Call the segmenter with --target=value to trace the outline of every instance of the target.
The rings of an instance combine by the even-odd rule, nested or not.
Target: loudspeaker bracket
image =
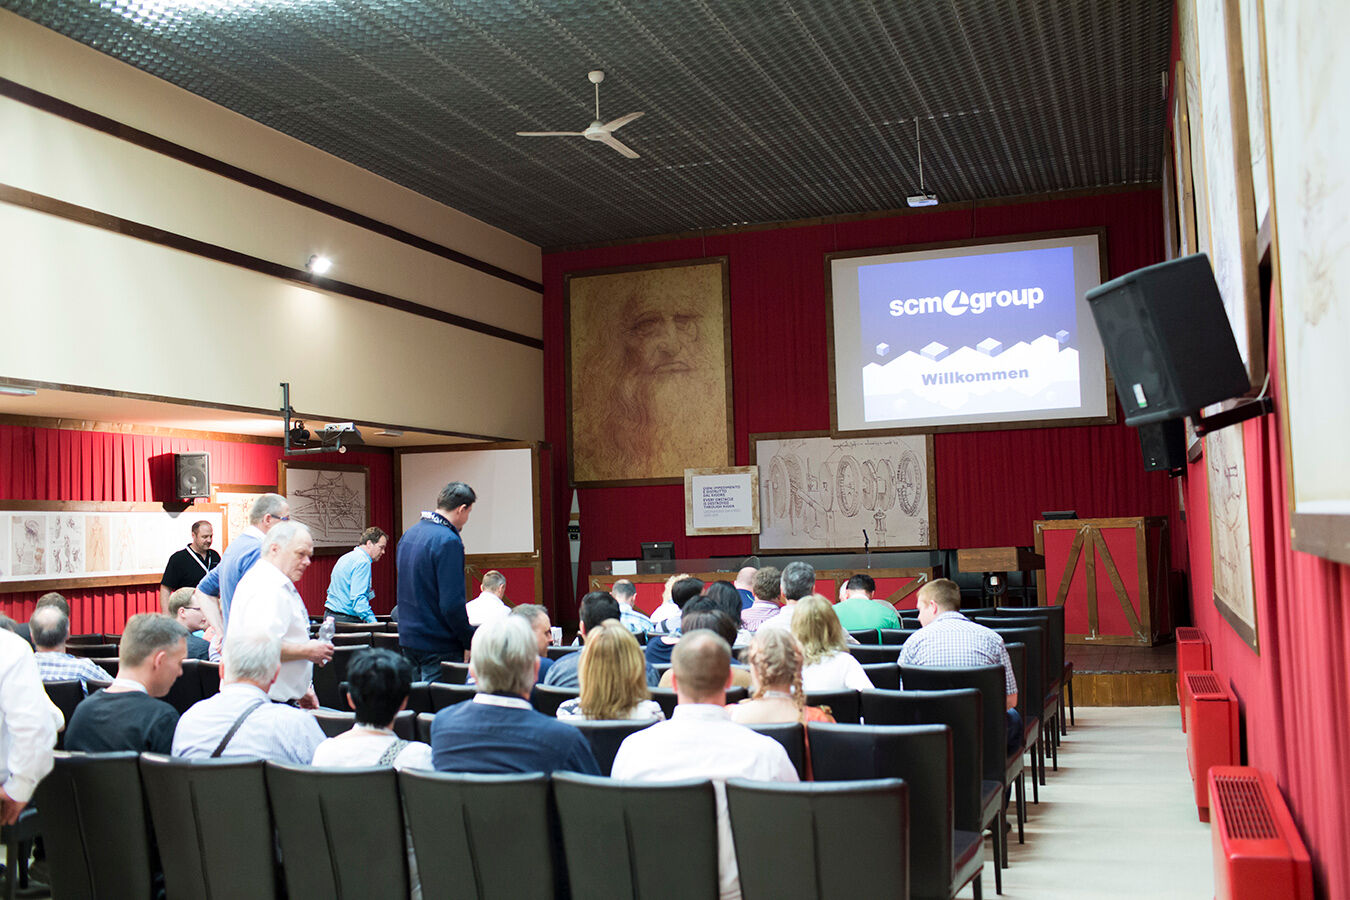
[[[1191,415],[1196,435],[1201,436],[1244,421],[1269,414],[1274,410],[1273,398],[1266,396],[1242,401],[1231,408],[1210,416],[1204,416],[1198,410]]]

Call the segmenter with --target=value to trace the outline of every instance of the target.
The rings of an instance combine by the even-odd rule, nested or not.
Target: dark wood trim
[[[687,240],[781,229],[830,225],[914,215],[921,215],[964,210],[973,212],[979,209],[1040,202],[1079,199],[1161,189],[1161,182],[1153,181],[1145,183],[1088,188],[945,203],[936,208],[898,208],[860,213],[852,213],[791,220],[779,220],[761,223],[708,228],[646,236],[636,238],[543,247],[543,253],[548,255],[680,240]]]
[[[360,300],[523,345],[542,351],[544,345],[542,340],[357,285],[311,274],[307,270],[288,266],[138,222],[125,219],[5,184],[0,184],[0,201],[116,233],[204,258],[236,266],[268,276]]]
[[[0,95],[168,157],[416,248],[542,295],[543,284],[399,228],[212,157],[10,80],[0,77]]]
[[[421,445],[396,449],[398,453],[403,454],[490,450],[524,449],[534,449],[539,446],[536,442],[526,441],[492,440],[494,441],[457,444],[431,445]]]
[[[104,587],[144,585],[149,586],[158,586],[163,575],[149,574],[94,576],[63,579],[46,579],[0,583],[0,594],[6,594],[44,590],[60,591]]]
[[[211,486],[213,495],[217,492],[232,493],[275,493],[277,489],[277,484],[271,484],[266,485],[258,484],[224,483],[213,483]]]

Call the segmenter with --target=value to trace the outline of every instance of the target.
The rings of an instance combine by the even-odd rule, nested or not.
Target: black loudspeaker
[[[1128,425],[1139,425],[1183,417],[1206,406],[1246,394],[1252,385],[1241,358],[1206,254],[1197,254],[1143,268],[1085,293],[1099,332]]]
[[[175,454],[175,482],[178,499],[209,498],[211,490],[209,452]]]
[[[1170,471],[1184,469],[1187,463],[1185,428],[1183,419],[1174,419],[1161,422],[1141,425],[1137,428],[1143,455],[1145,469],[1150,471],[1161,470]]]

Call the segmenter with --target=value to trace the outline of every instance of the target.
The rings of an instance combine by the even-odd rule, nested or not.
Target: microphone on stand
[[[870,554],[870,541],[866,529],[862,529],[862,533],[864,538],[864,548],[867,561],[867,568],[871,569]]]

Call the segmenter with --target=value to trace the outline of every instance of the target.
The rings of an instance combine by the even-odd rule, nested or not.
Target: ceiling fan
[[[584,131],[578,132],[549,131],[543,132],[517,132],[517,136],[538,137],[563,136],[582,136],[589,140],[603,143],[629,158],[636,159],[640,155],[614,137],[614,131],[643,115],[642,111],[630,113],[605,123],[600,120],[599,107],[599,86],[606,74],[600,70],[594,70],[589,72],[587,77],[595,87],[595,119]]]

